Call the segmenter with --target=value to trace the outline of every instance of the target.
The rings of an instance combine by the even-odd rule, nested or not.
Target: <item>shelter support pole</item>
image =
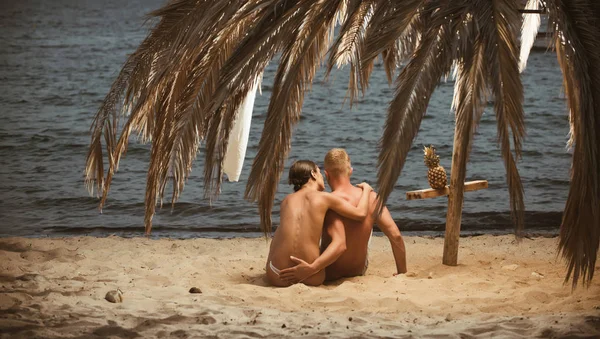
[[[471,114],[464,114],[457,118],[455,130],[451,171],[451,178],[450,185],[440,189],[425,189],[406,192],[406,200],[427,199],[448,196],[448,205],[445,237],[444,241],[443,264],[451,266],[457,266],[460,231],[462,212],[464,192],[475,191],[488,188],[488,184],[487,180],[480,180],[464,182],[466,175],[466,166],[469,149],[469,145],[473,137]]]
[[[464,193],[464,182],[466,175],[467,154],[469,147],[463,143],[469,143],[472,137],[470,123],[462,124],[457,121],[455,125],[450,185],[449,189],[448,200],[445,235],[444,240],[443,265],[456,266],[458,261],[458,252]]]
[[[458,244],[462,209],[462,194],[460,207],[454,206],[452,208],[458,208],[458,212],[454,214],[458,216],[458,220],[453,221],[452,223],[447,221],[445,243],[443,263],[447,265],[457,265]],[[450,186],[446,186],[445,188],[439,189],[425,189],[406,192],[406,200],[413,200],[435,198],[449,195],[451,191]],[[475,191],[488,188],[488,180],[475,180],[477,181],[464,182],[463,188],[464,192]],[[449,224],[456,225],[456,228],[452,234],[454,243],[449,241],[450,237],[448,234],[450,229]],[[450,261],[446,262],[446,259],[450,257],[447,248],[452,247],[454,264]],[[450,214],[450,208],[447,213]]]

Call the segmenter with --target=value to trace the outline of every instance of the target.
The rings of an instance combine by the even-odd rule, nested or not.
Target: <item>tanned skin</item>
[[[361,221],[350,220],[334,212],[327,213],[323,235],[322,246],[326,247],[334,238],[329,235],[344,232],[347,250],[332,264],[326,267],[326,280],[334,280],[345,277],[361,276],[365,270],[365,263],[368,253],[368,245],[372,230],[375,222],[390,242],[396,266],[396,274],[402,274],[407,272],[406,255],[405,245],[402,236],[389,211],[386,207],[378,217],[376,211],[377,201],[376,192],[371,192],[369,217]],[[332,184],[333,194],[337,195],[353,204],[357,203],[356,192],[351,185],[343,184],[339,186]],[[329,230],[334,228],[336,231]]]
[[[401,234],[388,209],[384,208],[380,215],[376,214],[377,197],[375,192],[370,192],[369,197],[369,216],[363,220],[352,220],[332,211],[328,211],[326,215],[322,243],[323,252],[320,259],[325,262],[331,261],[332,254],[327,252],[327,248],[341,241],[345,241],[345,250],[330,265],[326,266],[326,280],[333,280],[345,277],[351,277],[363,274],[368,253],[368,244],[375,221],[378,226],[390,241],[396,265],[396,271],[393,275],[401,274],[407,272],[405,245]],[[352,173],[351,167],[348,174],[331,175],[325,170],[327,180],[335,195],[347,201],[352,205],[356,205],[363,191],[353,186],[350,182],[350,177]],[[295,257],[294,262],[299,265],[281,271],[281,278],[291,283],[300,281],[311,275],[322,275],[322,271],[315,271],[319,268]]]
[[[369,209],[369,198],[372,188],[366,183],[358,185],[357,189],[361,192],[356,204],[352,205],[340,197],[324,191],[324,180],[318,167],[316,171],[311,172],[312,178],[298,191],[287,196],[282,202],[280,208],[280,225],[277,229],[272,240],[266,266],[268,283],[274,286],[283,287],[289,286],[293,283],[283,279],[270,269],[269,261],[278,269],[284,269],[295,265],[294,259],[298,257],[303,258],[309,266],[313,265],[320,268],[319,272],[310,275],[301,280],[295,281],[314,286],[321,285],[325,279],[325,273],[323,269],[334,260],[323,262],[323,257],[319,261],[320,254],[319,241],[321,237],[325,216],[328,210],[332,210],[351,220],[364,220],[367,216]],[[342,254],[337,248],[334,258]]]

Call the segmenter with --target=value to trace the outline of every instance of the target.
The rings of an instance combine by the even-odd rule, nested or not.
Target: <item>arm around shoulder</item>
[[[357,185],[363,189],[361,197],[358,206],[354,206],[345,200],[339,197],[329,193],[325,193],[328,208],[332,209],[339,214],[343,216],[354,220],[361,221],[367,217],[369,209],[369,199],[370,193],[372,189],[367,183]]]

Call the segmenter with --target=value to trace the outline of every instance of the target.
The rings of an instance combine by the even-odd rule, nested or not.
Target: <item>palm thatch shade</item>
[[[305,91],[310,87],[320,63],[325,62],[328,74],[336,66],[348,65],[350,70],[349,97],[351,101],[367,88],[374,61],[381,56],[389,81],[396,87],[379,147],[378,180],[380,203],[384,204],[400,174],[433,92],[441,78],[455,74],[456,85],[453,105],[465,147],[462,152],[468,153],[487,98],[494,98],[499,142],[506,169],[512,215],[518,232],[523,228],[523,188],[516,165],[525,133],[523,110],[523,91],[519,71],[525,67],[528,53],[540,23],[538,11],[542,8],[547,11],[568,100],[573,152],[572,181],[560,232],[560,250],[568,265],[566,280],[589,282],[593,276],[600,235],[600,73],[600,2],[593,0],[528,0],[520,51],[518,34],[522,21],[520,0],[174,0],[149,15],[160,19],[141,45],[127,60],[93,122],[91,144],[87,159],[86,180],[91,193],[96,189],[101,198],[100,207],[105,203],[111,181],[133,130],[152,145],[146,192],[146,233],[150,233],[156,204],[162,202],[166,185],[172,171],[174,204],[183,188],[202,141],[205,146],[204,182],[208,196],[219,192],[228,140],[238,109],[269,62],[278,54],[280,60],[258,152],[253,163],[245,194],[247,200],[258,201],[262,229],[267,234],[271,228],[271,212],[277,186],[289,151],[293,127],[299,120]],[[108,169],[104,168],[103,137]],[[333,35],[335,26],[341,27],[338,36]],[[466,166],[467,158],[459,165]]]

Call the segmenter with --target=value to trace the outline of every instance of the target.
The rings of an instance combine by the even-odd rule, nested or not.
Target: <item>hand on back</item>
[[[361,183],[356,185],[358,187],[362,188],[364,190],[373,191],[373,189],[368,183],[364,182]]]

